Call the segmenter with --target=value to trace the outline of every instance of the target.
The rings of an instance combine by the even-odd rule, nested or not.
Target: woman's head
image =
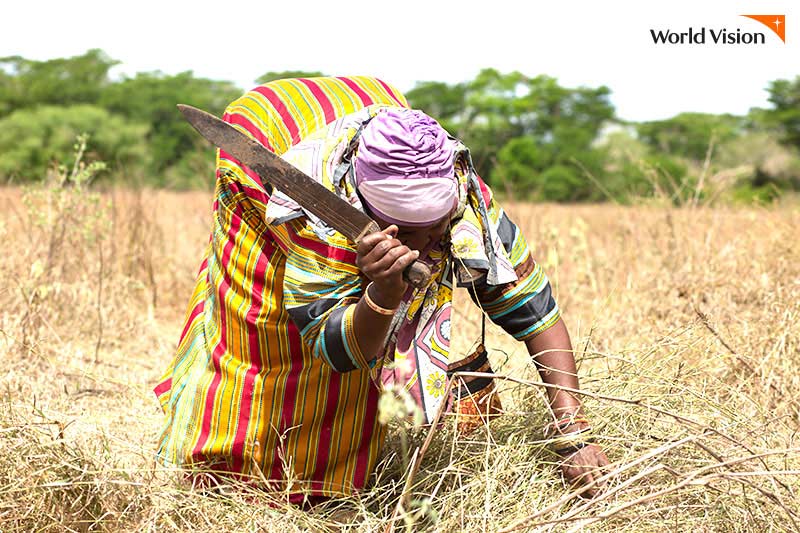
[[[380,112],[366,125],[358,142],[358,148],[354,161],[356,187],[372,214],[382,222],[394,223],[404,228],[430,228],[440,226],[458,204],[457,182],[454,171],[454,144],[445,131],[435,120],[420,111],[403,108],[391,108]]]

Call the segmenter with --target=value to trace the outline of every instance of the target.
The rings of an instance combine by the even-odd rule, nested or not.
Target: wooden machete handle
[[[406,281],[416,288],[424,286],[427,284],[431,276],[431,272],[429,267],[420,261],[415,261],[404,270],[403,277]]]

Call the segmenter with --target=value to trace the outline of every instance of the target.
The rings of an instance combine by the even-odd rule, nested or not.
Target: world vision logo
[[[655,44],[675,45],[690,44],[703,45],[707,44],[738,45],[764,45],[767,41],[767,36],[764,32],[750,31],[745,31],[737,27],[734,31],[724,27],[712,28],[703,26],[698,29],[691,27],[684,31],[676,31],[672,29],[650,29],[650,33]],[[767,27],[785,43],[785,15],[740,15],[758,22]]]

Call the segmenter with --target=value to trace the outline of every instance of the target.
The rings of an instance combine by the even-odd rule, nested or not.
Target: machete
[[[378,224],[367,215],[360,211],[313,179],[228,123],[206,112],[188,105],[178,104],[178,108],[189,123],[206,139],[232,156],[255,172],[258,176],[286,194],[304,209],[311,213],[356,244],[365,236],[373,232],[380,231]],[[423,263],[416,261],[404,271],[404,279],[414,286],[419,287],[426,285],[431,275],[430,269]]]

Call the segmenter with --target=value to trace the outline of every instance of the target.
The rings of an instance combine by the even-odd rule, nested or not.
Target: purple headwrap
[[[358,149],[355,159],[355,179],[357,187],[370,209],[384,220],[403,225],[424,226],[440,220],[456,206],[458,201],[457,182],[454,173],[454,145],[443,128],[432,118],[419,111],[403,108],[392,108],[380,112],[366,125],[358,142]]]

